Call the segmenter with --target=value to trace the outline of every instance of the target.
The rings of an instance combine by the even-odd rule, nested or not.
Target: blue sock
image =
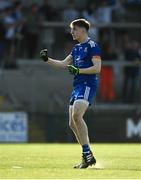
[[[82,152],[86,154],[86,153],[90,153],[90,148],[88,144],[84,144],[86,145],[82,145]]]

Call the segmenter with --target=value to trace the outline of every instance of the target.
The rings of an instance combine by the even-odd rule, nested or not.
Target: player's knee
[[[73,121],[69,121],[69,125],[70,129],[73,129],[74,128],[74,124]]]
[[[74,121],[77,122],[79,121],[81,116],[80,113],[79,114],[76,110],[75,112],[73,112],[72,116]]]

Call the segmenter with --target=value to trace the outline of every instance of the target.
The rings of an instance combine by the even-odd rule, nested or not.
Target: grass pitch
[[[20,179],[18,178],[36,179],[40,178],[49,179],[53,178],[56,179],[96,179],[101,178],[111,179],[115,178],[122,179],[127,179],[131,178],[133,179],[137,178],[141,178],[141,144],[92,144],[91,146],[94,153],[97,159],[97,165],[86,169],[72,169],[73,165],[80,162],[81,154],[81,149],[79,145],[75,144],[0,144],[0,179],[13,179],[11,178]]]

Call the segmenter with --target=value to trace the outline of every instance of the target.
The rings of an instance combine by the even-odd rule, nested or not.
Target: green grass
[[[90,178],[94,179],[103,178],[111,179],[115,178],[122,179],[130,178],[134,179],[137,178],[141,178],[141,144],[92,144],[91,146],[95,154],[97,159],[97,163],[95,167],[91,167],[87,169],[81,170],[83,169],[72,169],[73,165],[80,161],[81,155],[81,149],[79,145],[75,144],[0,144],[0,179],[5,178],[10,178],[8,179],[15,178],[29,178],[35,179],[42,178],[47,179],[52,178],[61,179],[66,178],[75,179],[86,179]]]

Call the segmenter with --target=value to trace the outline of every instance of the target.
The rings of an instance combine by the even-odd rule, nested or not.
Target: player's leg
[[[89,105],[89,102],[85,100],[81,99],[79,99],[74,102],[72,110],[72,115],[74,122],[75,123],[79,138],[80,138],[80,142],[82,146],[82,162],[78,165],[77,165],[73,168],[87,168],[88,166],[96,163],[96,160],[93,155],[90,149],[89,142],[88,129],[86,124],[83,118],[84,115]]]
[[[89,103],[87,101],[79,99],[80,100],[76,100],[73,105],[72,110],[72,117],[77,129],[79,133],[79,136],[81,145],[89,144],[88,129],[86,124],[83,118],[84,115],[89,105]]]
[[[75,123],[72,116],[72,105],[70,105],[69,108],[69,125],[71,129],[75,135],[77,140],[80,145],[81,143],[79,136],[78,131],[76,127]]]

